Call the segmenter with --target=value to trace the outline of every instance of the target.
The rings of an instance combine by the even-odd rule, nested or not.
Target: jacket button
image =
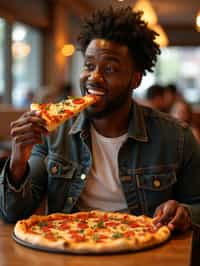
[[[80,178],[81,180],[85,180],[86,178],[86,174],[81,174]]]
[[[153,185],[155,188],[159,188],[161,185],[161,183],[159,179],[154,179],[153,181]]]
[[[68,197],[67,200],[69,204],[72,204],[73,202],[73,198],[72,197]]]
[[[58,165],[56,165],[51,168],[51,173],[54,174],[58,173]]]

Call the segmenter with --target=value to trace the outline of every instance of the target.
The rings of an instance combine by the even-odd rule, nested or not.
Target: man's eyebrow
[[[117,57],[110,55],[103,55],[105,56],[101,56],[105,59],[103,60],[113,61],[119,63],[120,63],[120,61]],[[94,59],[96,57],[92,55],[85,55],[85,60],[92,59]]]
[[[106,60],[118,62],[116,63],[120,63],[120,61],[117,57],[110,55],[107,55],[103,56]]]

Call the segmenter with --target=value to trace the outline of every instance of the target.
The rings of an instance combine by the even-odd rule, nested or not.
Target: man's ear
[[[132,89],[134,89],[138,87],[139,87],[140,84],[142,80],[142,73],[140,72],[134,72],[132,82]]]

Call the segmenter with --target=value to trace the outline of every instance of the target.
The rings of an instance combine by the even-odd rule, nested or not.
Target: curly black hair
[[[84,53],[87,47],[92,40],[97,38],[104,39],[117,42],[124,45],[127,45],[129,49],[136,66],[137,70],[145,75],[147,71],[153,72],[152,68],[156,65],[157,56],[160,52],[159,46],[155,41],[157,33],[148,28],[147,23],[141,19],[143,12],[139,11],[134,13],[130,7],[115,9],[111,7],[107,9],[99,10],[94,12],[89,18],[85,18],[82,24],[80,33],[78,37],[78,41],[80,50]]]

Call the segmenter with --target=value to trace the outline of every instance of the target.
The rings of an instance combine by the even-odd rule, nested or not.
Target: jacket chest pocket
[[[78,171],[78,167],[75,163],[66,161],[61,159],[57,156],[56,158],[53,156],[49,157],[47,163],[47,169],[49,178],[48,179],[48,203],[52,210],[57,211],[62,209],[66,200],[69,197],[69,193],[73,183],[76,179],[77,171]]]
[[[68,162],[63,162],[56,160],[52,160],[50,159],[47,164],[47,169],[50,179],[55,179],[53,178],[60,179],[72,179],[75,173],[76,168],[72,163]]]
[[[139,189],[139,193],[142,199],[143,204],[145,213],[152,215],[157,207],[162,203],[170,199],[173,199],[173,186],[176,182],[177,181],[175,172],[166,172],[168,173],[154,174],[148,174],[136,175],[136,177],[137,185]]]

